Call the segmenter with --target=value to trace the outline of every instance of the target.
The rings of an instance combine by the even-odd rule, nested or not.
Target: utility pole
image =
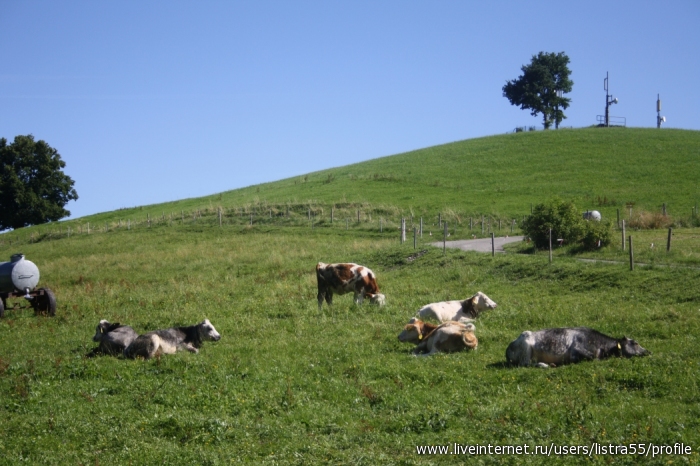
[[[604,80],[604,89],[606,92],[606,100],[605,117],[605,121],[604,126],[609,128],[610,124],[609,108],[611,104],[617,104],[619,100],[608,93],[609,89],[608,82],[609,78],[609,74],[610,73],[606,72],[606,77]]]

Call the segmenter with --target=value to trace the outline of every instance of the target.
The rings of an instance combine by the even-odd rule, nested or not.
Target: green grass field
[[[687,445],[692,454],[649,457],[634,455],[551,456],[551,464],[699,464],[700,439],[700,341],[700,232],[692,224],[692,210],[698,196],[697,160],[700,138],[698,132],[630,129],[585,129],[517,134],[465,141],[203,198],[114,212],[11,232],[0,238],[0,261],[20,250],[41,269],[41,286],[52,288],[59,302],[55,318],[36,317],[30,309],[8,310],[0,325],[0,464],[466,464],[543,464],[542,455],[418,455],[416,446],[461,444],[548,446],[552,445]],[[674,229],[672,251],[665,252],[667,230],[632,230],[637,260],[649,264],[631,271],[619,243],[581,256],[566,248],[556,249],[552,265],[546,252],[531,253],[525,244],[512,245],[507,254],[497,256],[430,247],[426,243],[442,239],[436,215],[448,220],[453,238],[481,236],[481,225],[469,229],[469,218],[489,217],[495,234],[510,234],[506,221],[528,214],[530,206],[554,195],[573,200],[582,208],[599,208],[608,219],[634,201],[633,210],[655,211],[666,202]],[[627,335],[652,352],[650,357],[589,362],[547,370],[505,366],[505,347],[525,329],[586,325],[613,336]],[[499,304],[476,321],[479,348],[474,352],[418,358],[396,336],[419,307],[429,302],[465,298],[481,290]],[[130,325],[140,332],[210,319],[222,336],[221,341],[205,343],[199,354],[180,353],[146,361],[92,355],[95,326],[102,318]],[[354,261],[374,269],[387,306],[353,305],[351,296],[336,296],[333,308],[317,309],[314,267],[317,262]],[[398,221],[411,215],[426,218],[426,232],[414,251],[412,240],[399,245]],[[602,259],[606,262],[581,262],[581,258]]]

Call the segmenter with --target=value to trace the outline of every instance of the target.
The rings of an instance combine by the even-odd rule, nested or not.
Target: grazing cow
[[[607,336],[595,330],[585,327],[559,328],[546,329],[534,332],[525,331],[506,348],[506,360],[511,364],[522,366],[534,365],[545,368],[565,364],[578,362],[584,360],[603,359],[613,356],[622,356],[627,357],[651,354],[634,340],[624,337],[618,339]]]
[[[403,331],[398,336],[399,341],[417,344],[439,326],[434,324],[433,324],[416,319],[411,319],[411,321],[405,326]]]
[[[324,298],[330,306],[332,302],[333,293],[340,295],[351,292],[354,292],[354,299],[357,304],[361,304],[365,296],[369,297],[371,303],[385,305],[385,296],[380,293],[376,281],[376,275],[369,268],[353,263],[348,263],[326,264],[320,261],[316,266],[316,270],[318,289],[317,299],[320,311]]]
[[[431,318],[443,322],[452,321],[467,322],[471,322],[484,310],[497,308],[497,304],[486,295],[480,291],[471,297],[463,301],[449,301],[433,303],[424,306],[417,311],[416,319],[420,319],[425,320]]]
[[[198,349],[204,341],[219,341],[220,335],[216,330],[209,320],[205,320],[199,324],[187,327],[178,327],[154,331],[138,336],[124,351],[124,356],[128,358],[135,358],[140,357],[147,359],[164,354],[173,354],[180,350],[184,349],[194,353],[198,353]]]
[[[101,320],[96,327],[96,332],[92,340],[100,343],[96,351],[115,356],[121,354],[125,348],[131,344],[138,336],[131,326],[123,326],[118,323],[111,323],[106,320]]]
[[[416,347],[414,351],[414,355],[419,355],[429,356],[439,352],[449,353],[464,350],[476,349],[478,341],[474,333],[475,327],[473,323],[463,323],[451,321],[442,324],[424,338]]]

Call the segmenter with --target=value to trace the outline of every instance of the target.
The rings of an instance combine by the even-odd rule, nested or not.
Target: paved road
[[[449,241],[446,242],[446,247],[451,248],[456,248],[467,251],[492,252],[491,238],[480,238],[480,239]],[[503,245],[509,243],[515,242],[523,240],[524,236],[511,236],[509,237],[496,237],[494,240],[494,250],[498,253],[504,253]],[[442,248],[443,246],[443,242],[435,242],[430,245]]]

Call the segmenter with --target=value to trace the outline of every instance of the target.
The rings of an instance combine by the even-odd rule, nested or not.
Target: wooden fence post
[[[630,234],[629,239],[629,252],[630,270],[632,271],[634,270],[634,266],[633,249],[633,244],[632,237]]]
[[[495,236],[493,232],[491,234],[491,239],[492,253],[492,257],[495,256]]]
[[[667,252],[670,252],[671,247],[672,229],[673,228],[669,228],[668,230],[667,247]]]
[[[626,239],[625,230],[625,220],[623,219],[621,223],[622,239],[622,250],[625,251],[625,237]]]
[[[446,241],[448,233],[448,226],[447,222],[444,222],[443,239],[443,254],[446,254]]]
[[[423,219],[421,215],[420,220],[420,236],[422,239],[423,233]]]
[[[401,244],[403,244],[406,240],[406,223],[405,218],[402,217],[401,222]]]
[[[666,213],[666,203],[663,203],[662,208],[662,214],[665,218],[667,214]]]
[[[413,230],[413,236],[414,250],[416,249],[417,233],[417,229],[414,225]]]

